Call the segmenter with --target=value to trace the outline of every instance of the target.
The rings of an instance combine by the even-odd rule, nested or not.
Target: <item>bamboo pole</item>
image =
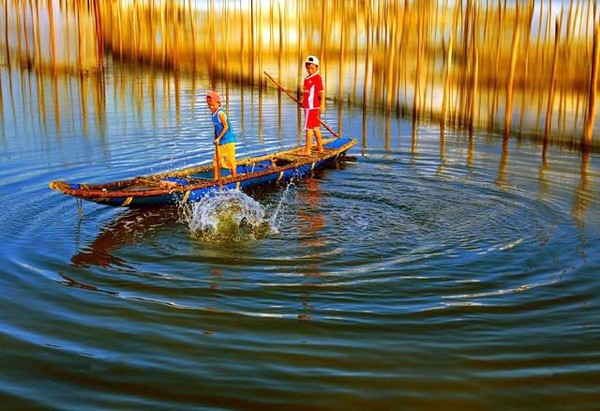
[[[263,10],[262,3],[258,1],[257,9],[258,7],[258,20],[257,53],[257,57],[258,61],[257,66],[258,68],[262,67],[263,61]],[[261,100],[262,95],[263,81],[262,76],[258,75],[259,107],[259,116],[262,116],[262,98]],[[256,82],[255,81],[256,77],[255,67],[253,65],[252,70],[252,83]],[[259,124],[262,125],[262,118],[259,118]]]
[[[402,112],[400,108],[402,104],[401,97],[402,99],[402,78],[406,76],[407,68],[399,63],[405,58],[407,48],[407,44],[403,41],[403,37],[406,31],[403,25],[407,23],[405,18],[406,14],[405,10],[404,10],[397,1],[394,8],[393,19],[397,21],[395,25],[394,37],[397,45],[399,55],[403,58],[397,58],[395,62],[396,69],[393,78],[392,88],[393,94],[392,98],[398,115]],[[399,17],[402,13],[402,18]]]
[[[514,80],[520,37],[519,10],[519,4],[517,0],[516,5],[515,27],[513,35],[512,48],[509,71],[507,83],[506,98],[505,124],[504,131],[504,138],[508,138],[510,134],[512,113]]]
[[[469,135],[472,140],[473,130],[474,132],[475,110],[475,100],[477,99],[479,83],[479,53],[477,37],[478,36],[477,31],[478,10],[475,5],[475,10],[473,10],[474,27],[472,31],[472,45],[471,49],[473,65],[472,70],[471,94],[470,98],[469,123],[468,125]]]
[[[27,1],[23,0],[21,1],[22,9],[23,24],[24,44],[25,51],[24,56],[25,61],[24,64],[28,69],[32,67],[33,61],[32,51],[30,53],[29,45],[30,41],[29,36],[29,32],[27,22],[27,8],[26,10]]]
[[[525,48],[525,59],[524,76],[521,97],[520,119],[519,122],[519,133],[521,133],[524,119],[525,107],[526,95],[528,91],[529,74],[530,56],[530,41],[526,41]],[[525,36],[526,40],[530,38],[534,12],[534,6],[535,4],[533,0],[530,0],[528,14],[528,21],[527,32]]]
[[[501,57],[501,53],[502,49],[501,44],[501,40],[504,27],[504,16],[503,7],[500,0],[499,0],[498,9],[498,28],[496,32],[496,44],[495,48],[496,50],[494,72],[494,76],[493,87],[491,95],[492,100],[489,117],[489,128],[490,130],[494,129],[495,123],[495,117],[498,104],[498,89],[500,73]]]
[[[429,59],[429,64],[427,69],[428,73],[428,78],[425,83],[430,83],[431,87],[429,87],[429,118],[432,119],[434,118],[434,89],[436,72],[435,68],[436,60],[436,48],[438,37],[439,30],[433,29],[433,39],[432,43],[433,45],[432,58]],[[433,23],[434,27],[438,27],[440,23],[439,18],[439,10],[440,6],[439,2],[435,2],[435,10],[433,19]]]
[[[16,58],[18,63],[22,64],[23,59],[22,58],[21,35],[22,37],[21,30],[21,14],[17,6],[14,10],[16,22],[16,31],[18,34],[18,36],[16,40],[17,46],[17,54]]]
[[[443,135],[445,127],[448,105],[449,96],[450,92],[450,75],[452,68],[453,53],[454,43],[454,38],[455,34],[454,30],[450,30],[450,34],[449,41],[446,53],[446,59],[443,90],[442,99],[442,103],[440,119],[440,127]],[[458,13],[458,7],[455,6],[455,9],[453,14],[452,25],[453,29],[457,25]]]
[[[327,78],[326,71],[326,65],[327,57],[325,54],[328,47],[327,41],[329,37],[328,28],[328,23],[326,6],[326,0],[322,0],[321,7],[321,12],[320,16],[321,20],[320,29],[320,46],[319,57],[323,62],[319,68],[319,69],[326,79]]]
[[[255,45],[256,47],[255,40],[255,0],[250,0],[250,56],[249,60],[251,73],[250,73],[249,77],[253,82],[254,78],[254,71]]]
[[[96,33],[95,31],[96,36],[97,54],[97,64],[101,66],[103,62],[104,58],[103,34],[102,17],[100,10],[99,0],[93,0],[94,15],[94,19],[96,24]]]
[[[423,27],[422,31],[423,33],[423,37],[421,49],[420,53],[424,61],[423,64],[424,68],[423,81],[423,88],[420,100],[421,104],[419,109],[421,118],[426,111],[428,84],[429,69],[430,65],[426,63],[429,59],[428,47],[429,41],[429,35],[430,31],[431,23],[430,19],[432,14],[431,9],[431,3],[428,2],[423,5],[425,9],[423,13]]]
[[[419,119],[419,114],[418,110],[420,99],[421,88],[420,75],[422,51],[423,47],[423,29],[422,18],[423,14],[419,12],[419,21],[417,33],[417,49],[416,66],[414,84],[413,106],[412,111],[412,144],[411,151],[416,153],[417,145],[417,135],[416,130]],[[420,7],[423,5],[420,4],[415,7]]]
[[[353,80],[353,86],[352,91],[351,100],[354,104],[357,100],[357,96],[356,95],[357,91],[358,79],[358,71],[359,37],[357,33],[359,29],[360,24],[359,15],[359,0],[354,0],[354,37],[353,58],[354,73]],[[367,79],[365,78],[363,81]]]
[[[469,59],[469,33],[471,29],[470,20],[471,0],[467,0],[464,10],[462,4],[460,5],[463,18],[462,19],[462,46],[461,55],[464,61],[463,65],[465,69],[461,70],[458,75],[458,88],[457,92],[458,98],[458,105],[456,115],[456,122],[461,128],[465,126],[468,106],[467,100],[468,100],[467,86],[468,82],[468,70],[470,69],[471,63]]]
[[[408,63],[407,59],[409,42],[409,26],[410,22],[408,17],[410,8],[409,7],[409,1],[405,0],[404,4],[402,8],[402,25],[401,44],[406,46],[403,46],[400,52],[402,57],[403,67],[407,67]],[[408,76],[409,71],[405,68],[402,73],[404,84],[403,83],[404,95],[404,104],[408,106],[408,85],[409,81]]]
[[[3,10],[4,8],[4,18],[5,22],[4,25],[5,29],[4,36],[5,54],[6,56],[7,64],[10,68],[11,64],[11,58],[9,38],[9,14],[8,16],[9,11],[8,7],[7,0],[4,0],[3,5],[4,5]]]
[[[600,24],[596,23],[594,30],[590,76],[588,95],[588,108],[582,141],[582,147],[586,150],[591,147],[593,130],[595,119],[597,94],[598,74],[598,68],[600,52],[599,51],[599,38]]]
[[[418,120],[418,107],[419,103],[420,83],[419,79],[420,75],[420,66],[421,58],[420,54],[422,37],[421,39],[421,30],[422,26],[421,23],[415,33],[416,37],[417,44],[416,67],[414,77],[413,91],[412,112],[413,138],[415,134],[415,127]],[[418,3],[415,7],[419,7]]]
[[[49,26],[50,34],[50,46],[51,56],[50,54],[52,71],[53,76],[57,76],[57,62],[56,45],[55,28],[54,15],[53,2],[49,0],[48,5]]]
[[[561,25],[562,19],[557,17],[555,28],[554,48],[552,68],[552,72],[549,87],[549,94],[545,122],[544,141],[547,142],[551,128],[552,117],[554,104],[554,98],[556,83],[556,77],[558,58],[558,52],[559,48],[560,36]]]
[[[389,38],[389,47],[386,48],[389,52],[389,59],[386,64],[387,70],[385,84],[385,109],[386,113],[390,113],[393,99],[393,80],[395,72],[396,52],[397,48],[396,41],[396,30],[397,20],[393,17],[390,22],[390,26],[387,27],[389,31],[387,36],[385,36]]]
[[[339,64],[339,68],[338,77],[339,81],[338,92],[338,133],[341,135],[343,132],[342,124],[343,126],[343,110],[344,88],[344,72],[346,41],[346,29],[343,25],[339,33],[340,37]],[[345,2],[341,2],[340,7],[341,9],[342,21],[346,21],[346,11]]]
[[[34,8],[30,0],[29,3],[32,25],[32,35],[34,43],[33,57],[34,61],[33,64],[37,73],[42,73],[42,67],[45,63],[45,60],[42,55],[41,38],[41,34],[42,26],[40,21],[39,4],[38,2],[35,2],[35,21],[33,16],[34,12]]]
[[[362,108],[363,112],[362,131],[362,147],[364,151],[367,147],[367,111],[369,79],[371,78],[369,69],[370,65],[369,66],[371,47],[371,22],[372,16],[370,7],[365,10],[365,16],[366,36],[364,74],[363,95]]]
[[[279,31],[278,44],[279,50],[277,62],[278,71],[281,75],[282,69],[282,60],[284,51],[283,38],[283,21],[282,12],[280,2],[277,3],[278,19],[278,25]],[[282,134],[282,124],[283,126],[282,117],[282,112],[281,108],[282,104],[281,91],[279,88],[277,92],[278,106],[278,117],[278,129],[280,134]]]

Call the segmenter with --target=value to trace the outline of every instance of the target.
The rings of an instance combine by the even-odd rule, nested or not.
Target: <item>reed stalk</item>
[[[471,73],[472,79],[470,88],[471,90],[469,114],[469,123],[468,125],[469,135],[472,136],[474,129],[476,99],[477,99],[479,83],[479,44],[477,40],[477,31],[475,28],[471,33],[471,51],[472,69]],[[473,13],[475,23],[477,20],[477,15],[478,11],[476,7]]]
[[[597,94],[598,74],[598,67],[600,55],[599,48],[600,50],[599,39],[600,24],[596,24],[594,32],[592,52],[592,61],[590,75],[588,98],[588,108],[582,142],[583,147],[587,150],[591,146],[592,140],[592,135],[594,124],[596,109]]]
[[[513,101],[514,81],[520,37],[519,12],[519,3],[516,1],[515,29],[513,34],[512,47],[508,77],[507,83],[506,96],[505,118],[504,127],[504,138],[509,138],[511,127],[512,109]]]
[[[559,47],[562,18],[557,18],[555,28],[555,37],[554,50],[552,64],[552,74],[550,79],[548,96],[548,100],[546,114],[544,136],[544,140],[547,141],[551,130],[551,126],[554,108],[554,98],[556,86],[556,79]]]

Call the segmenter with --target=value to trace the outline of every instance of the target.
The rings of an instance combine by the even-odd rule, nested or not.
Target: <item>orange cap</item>
[[[219,94],[215,91],[212,90],[207,93],[206,97],[211,99],[212,101],[220,104],[221,102],[221,98]]]

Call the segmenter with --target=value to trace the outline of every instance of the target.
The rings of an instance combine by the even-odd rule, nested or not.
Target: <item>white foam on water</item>
[[[211,193],[197,202],[185,205],[183,209],[183,217],[189,228],[192,237],[213,242],[233,241],[237,242],[264,238],[271,234],[279,233],[273,219],[267,217],[264,207],[251,197],[238,190],[220,190]]]

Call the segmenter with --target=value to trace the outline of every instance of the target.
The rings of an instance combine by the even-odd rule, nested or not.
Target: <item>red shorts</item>
[[[305,109],[305,130],[310,130],[320,126],[320,110],[318,109]]]

